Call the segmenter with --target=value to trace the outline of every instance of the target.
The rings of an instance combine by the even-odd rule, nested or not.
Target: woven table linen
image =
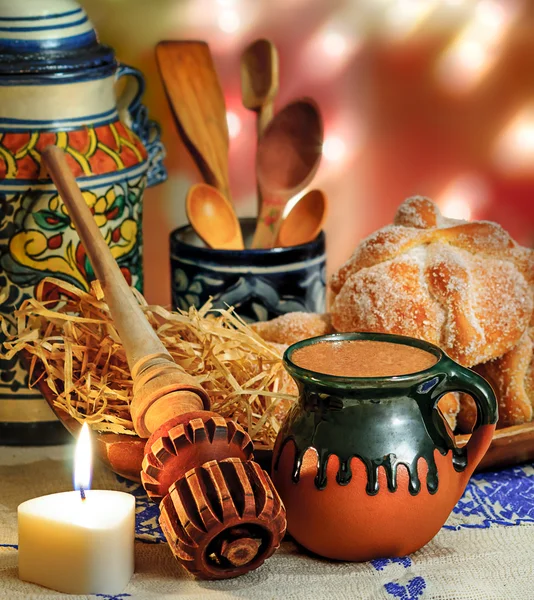
[[[355,600],[534,600],[534,465],[525,465],[496,472],[478,474],[472,478],[464,495],[440,533],[425,547],[409,557],[378,560],[362,564],[333,562],[307,554],[291,541],[285,541],[279,550],[257,570],[238,578],[224,581],[200,581],[193,578],[174,560],[158,526],[158,507],[148,501],[141,486],[118,477],[97,463],[92,488],[124,490],[136,495],[137,504],[136,531],[136,573],[121,595],[70,596],[20,581],[17,575],[17,506],[26,499],[72,489],[72,446],[43,448],[18,448],[0,447],[0,600],[20,600],[72,598],[97,599],[220,599]]]

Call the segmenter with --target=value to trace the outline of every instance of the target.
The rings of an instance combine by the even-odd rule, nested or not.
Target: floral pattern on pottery
[[[171,237],[172,306],[186,311],[191,306],[200,307],[211,298],[216,309],[234,306],[238,314],[248,321],[264,321],[289,312],[324,312],[326,301],[326,258],[323,233],[313,242],[299,247],[271,250],[220,251],[203,248],[183,241],[192,234],[187,226],[174,232]],[[244,230],[251,229],[254,222],[244,219],[242,223]]]
[[[147,152],[140,140],[133,132],[128,130],[122,122],[116,122],[98,126],[92,125],[69,131],[52,132],[48,131],[19,131],[15,133],[5,129],[0,135],[0,179],[17,179],[30,180],[47,178],[39,155],[45,147],[51,144],[57,145],[64,149],[70,168],[76,177],[90,176],[132,167],[147,159]]]
[[[143,76],[137,69],[117,63],[112,49],[98,42],[97,36],[84,10],[73,0],[38,0],[28,3],[0,0],[0,188],[0,314],[4,319],[4,329],[14,326],[13,312],[25,298],[32,296],[41,280],[48,276],[58,277],[86,290],[94,274],[66,210],[41,163],[41,151],[51,143],[61,147],[103,234],[128,281],[142,291],[142,197],[145,186],[162,182],[166,177],[159,126],[149,119],[142,98],[145,87]],[[27,374],[18,360],[0,361],[0,421],[37,420],[56,420],[36,391],[27,389]],[[115,84],[123,77],[125,84],[118,98]],[[23,408],[13,400],[27,400]]]
[[[94,277],[92,268],[64,205],[54,190],[37,186],[15,194],[0,193],[0,209],[2,216],[0,224],[0,314],[4,317],[6,326],[15,326],[13,313],[24,299],[34,295],[37,286],[46,276],[58,277],[82,289],[89,289],[89,283]],[[141,200],[147,177],[138,175],[132,179],[106,182],[102,187],[92,184],[89,189],[81,190],[127,281],[138,289],[142,290],[142,233],[140,228],[142,207]],[[22,394],[38,398],[37,392],[27,390],[27,373],[17,358],[0,361],[0,395]]]
[[[0,196],[0,203],[5,214],[0,226],[0,266],[12,284],[17,285],[28,295],[32,295],[37,284],[46,276],[59,277],[85,290],[94,276],[89,260],[71,222],[65,206],[56,193],[29,189],[19,194]],[[141,218],[141,198],[145,183],[145,177],[132,181],[118,182],[99,188],[94,187],[82,193],[128,282],[140,289],[142,285],[142,275],[140,261],[141,238],[139,225]]]

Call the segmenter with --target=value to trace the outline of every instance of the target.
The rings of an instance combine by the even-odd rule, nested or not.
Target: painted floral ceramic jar
[[[19,2],[0,0],[0,314],[10,321],[14,310],[24,298],[32,295],[38,283],[46,276],[58,277],[86,290],[92,275],[91,267],[63,204],[41,165],[40,153],[47,145],[55,144],[63,148],[84,195],[127,280],[142,289],[142,243],[141,222],[143,189],[166,178],[162,164],[163,152],[158,126],[147,118],[146,108],[140,103],[145,84],[141,72],[117,62],[112,49],[99,43],[94,29],[84,10],[74,0],[38,0]],[[26,388],[26,374],[17,360],[0,361],[0,422],[52,420],[53,416],[42,399]],[[117,100],[116,81],[124,77],[123,91]]]
[[[490,385],[479,375],[457,364],[433,344],[401,336],[381,334],[350,333],[317,337],[299,342],[289,347],[284,355],[285,366],[298,385],[300,401],[291,408],[279,433],[273,453],[272,479],[286,507],[289,533],[303,546],[320,555],[334,559],[360,561],[403,556],[419,549],[437,534],[463,493],[469,478],[489,447],[497,419],[497,402]],[[434,358],[431,366],[420,371],[394,376],[352,377],[328,375],[299,366],[294,356],[300,350],[322,342],[332,345],[354,341],[370,341],[406,346],[424,351]],[[478,412],[477,427],[464,448],[456,447],[453,435],[437,407],[440,398],[450,391],[462,391],[472,396],[476,403]]]

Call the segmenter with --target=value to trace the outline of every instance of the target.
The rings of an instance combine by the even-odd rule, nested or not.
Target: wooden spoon
[[[203,183],[192,185],[188,193],[186,201],[186,210],[188,218],[195,231],[199,236],[210,248],[221,249],[244,250],[244,245],[240,225],[231,203],[214,187]]]
[[[248,109],[257,113],[257,134],[258,140],[273,117],[273,103],[279,87],[278,55],[275,46],[270,40],[260,39],[247,46],[241,57],[241,70],[242,104]]]
[[[282,222],[277,236],[276,245],[281,247],[294,246],[304,244],[313,241],[320,232],[327,215],[327,199],[323,192],[319,190],[311,190],[299,199]]]
[[[190,151],[205,181],[218,189],[231,202],[228,174],[228,157],[229,139],[224,98],[208,45],[204,42],[194,41],[163,41],[156,46],[156,56],[166,93],[173,110],[180,134],[186,146]]]
[[[262,197],[262,203],[252,244],[252,248],[272,248],[275,242],[286,203],[310,183],[319,165],[322,153],[323,127],[321,116],[317,105],[310,98],[293,102],[277,113],[265,131],[259,142],[256,159],[256,169],[258,182]]]

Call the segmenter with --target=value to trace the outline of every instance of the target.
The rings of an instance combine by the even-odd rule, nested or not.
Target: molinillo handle
[[[210,400],[204,389],[175,363],[146,318],[124,278],[88,208],[61,149],[49,145],[42,154],[43,161],[70,215],[101,285],[112,316],[125,350],[133,381],[134,396],[131,407],[132,420],[138,436],[147,438],[141,479],[149,497],[160,502],[160,524],[177,560],[190,571],[203,578],[225,578],[237,576],[261,565],[279,545],[286,528],[285,510],[269,477],[252,459],[253,446],[249,435],[237,424],[209,410]]]

